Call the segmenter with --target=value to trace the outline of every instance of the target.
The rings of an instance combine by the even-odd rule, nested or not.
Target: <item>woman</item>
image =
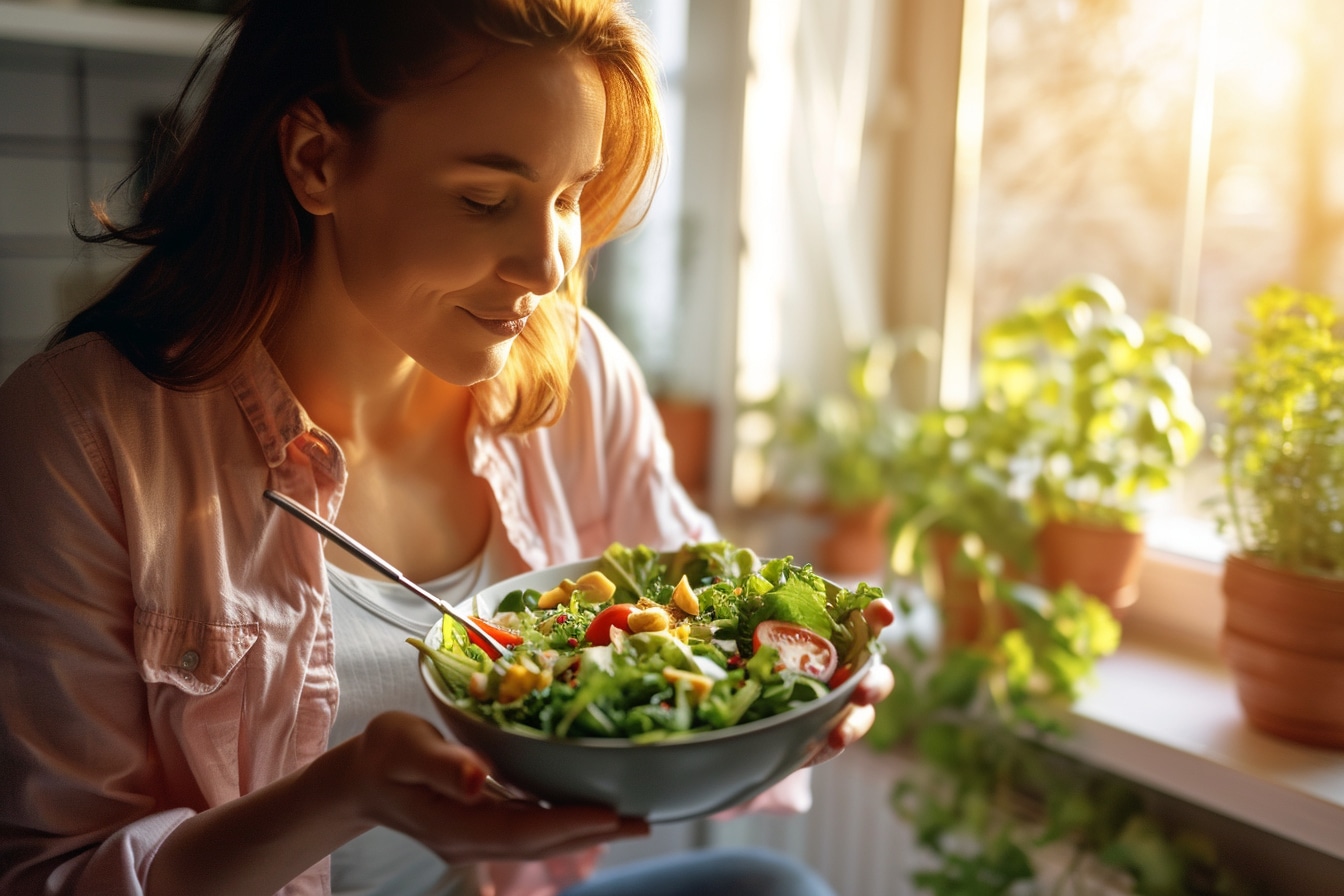
[[[499,803],[482,791],[489,760],[443,738],[431,724],[398,626],[422,633],[428,622],[357,563],[261,500],[270,487],[312,506],[450,602],[511,573],[594,554],[614,539],[666,547],[715,535],[675,482],[665,442],[634,363],[600,322],[580,310],[584,261],[627,222],[660,148],[651,63],[638,27],[612,2],[255,0],[231,21],[215,45],[228,51],[193,131],[146,196],[140,222],[99,236],[146,247],[127,273],[0,388],[0,453],[9,465],[0,483],[0,604],[6,619],[0,639],[0,892],[168,894],[552,892],[591,871],[594,846],[647,828],[604,809]],[[866,730],[872,709],[857,706],[831,736],[837,750]],[[759,858],[744,876],[783,880],[792,870]],[[859,703],[878,700],[891,684],[879,674],[860,691]]]

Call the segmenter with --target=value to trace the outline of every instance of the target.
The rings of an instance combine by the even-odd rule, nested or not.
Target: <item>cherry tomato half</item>
[[[589,644],[597,646],[609,645],[611,641],[611,628],[615,626],[625,631],[630,631],[628,619],[635,608],[635,604],[627,603],[612,604],[598,613],[586,629],[584,637]]]
[[[780,654],[776,669],[789,669],[823,681],[828,681],[837,669],[838,656],[834,646],[828,639],[803,626],[779,620],[766,620],[757,626],[753,635],[753,648],[758,651],[764,644],[772,647]]]
[[[501,644],[507,647],[521,644],[523,639],[519,634],[493,625],[473,615],[472,619]],[[467,629],[468,638],[472,643],[483,650],[492,659],[498,659],[498,652],[472,631]]]

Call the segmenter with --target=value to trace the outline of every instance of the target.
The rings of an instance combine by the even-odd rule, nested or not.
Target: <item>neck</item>
[[[341,286],[308,276],[284,321],[267,340],[267,348],[291,389],[312,420],[349,449],[362,446],[377,450],[389,445],[404,445],[441,429],[444,419],[465,421],[472,401],[469,389],[445,382],[429,372],[390,342],[352,305]]]

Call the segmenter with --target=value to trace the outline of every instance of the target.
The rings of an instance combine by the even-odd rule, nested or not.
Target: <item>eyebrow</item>
[[[501,153],[487,153],[468,157],[461,159],[464,163],[492,169],[516,175],[534,183],[540,180],[540,175],[535,169],[512,156]],[[601,162],[575,180],[576,183],[587,183],[600,174],[604,166]]]

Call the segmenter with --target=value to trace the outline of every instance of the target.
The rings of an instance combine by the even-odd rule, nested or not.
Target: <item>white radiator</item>
[[[900,756],[876,753],[861,744],[813,771],[813,810],[801,816],[754,816],[705,826],[705,834],[711,845],[762,846],[785,852],[805,861],[827,879],[841,896],[916,896],[909,877],[917,855],[909,828],[897,817],[890,804],[890,791],[909,765]]]
[[[620,843],[608,854],[607,865],[704,846],[757,846],[776,850],[802,859],[828,880],[840,896],[921,896],[911,882],[911,873],[922,860],[910,829],[892,810],[889,796],[898,779],[910,769],[909,759],[890,753],[877,753],[861,744],[814,770],[812,811],[798,816],[750,816],[727,822],[690,823],[657,827],[650,838]],[[1052,882],[1067,869],[1071,857],[1066,849],[1051,849],[1034,857],[1042,879],[1038,887],[1023,886],[1020,894],[1055,893]],[[1119,896],[1130,891],[1114,883],[1104,871],[1079,875],[1078,886],[1059,889],[1059,896]]]
[[[892,810],[889,797],[897,780],[910,769],[910,760],[890,753],[876,753],[861,744],[814,770],[813,811],[798,817],[752,817],[705,826],[703,833],[713,845],[757,845],[783,851],[802,859],[826,878],[840,896],[919,896],[911,881],[911,872],[923,862],[910,829]],[[1072,853],[1064,846],[1051,846],[1033,855],[1039,878],[1036,886],[1023,885],[1020,894],[1058,894],[1062,896],[1119,896],[1131,892],[1111,869],[1086,864],[1075,875],[1072,885],[1055,890],[1055,881],[1069,869]]]

